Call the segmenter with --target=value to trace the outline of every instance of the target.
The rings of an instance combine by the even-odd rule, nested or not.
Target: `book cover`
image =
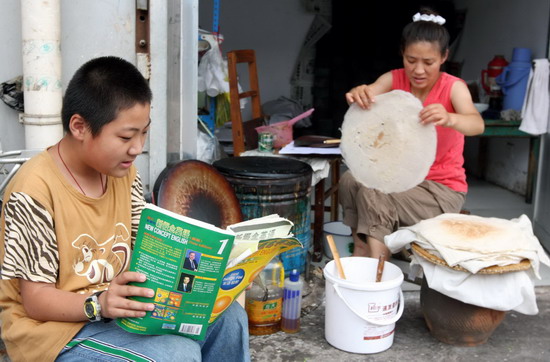
[[[117,324],[129,332],[152,335],[165,334],[177,334],[199,340],[204,339],[207,327],[239,296],[272,258],[282,252],[297,247],[301,247],[300,242],[289,233],[293,225],[289,220],[273,215],[246,221],[230,226],[225,230],[204,222],[180,215],[148,203],[142,212],[129,270],[146,274],[147,280],[143,283],[132,283],[135,285],[152,289],[156,292],[154,298],[131,297],[136,300],[155,304],[155,310],[140,318],[125,318],[117,319]]]

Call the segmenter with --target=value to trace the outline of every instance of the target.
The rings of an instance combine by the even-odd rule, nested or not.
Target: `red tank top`
[[[463,156],[464,142],[464,135],[453,129],[436,125],[437,137],[436,159],[430,169],[426,179],[440,183],[456,191],[463,192],[467,192],[467,188],[465,169],[463,168],[464,160]],[[429,93],[423,105],[425,106],[436,103],[442,104],[448,112],[454,113],[455,111],[451,101],[451,89],[454,82],[463,80],[441,71],[439,78]],[[410,82],[405,73],[404,69],[391,70],[393,83],[391,88],[410,92]]]

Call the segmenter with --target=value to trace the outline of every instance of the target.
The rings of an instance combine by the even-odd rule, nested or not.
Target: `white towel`
[[[536,315],[539,311],[537,306],[535,290],[531,271],[521,271],[492,275],[471,274],[453,270],[446,267],[437,265],[415,255],[413,250],[411,270],[416,264],[420,265],[430,288],[450,297],[465,303],[502,311],[508,311],[512,310],[527,315]]]
[[[530,72],[526,94],[522,109],[522,122],[519,129],[524,132],[535,135],[543,134],[549,132],[549,115],[550,99],[549,86],[550,64],[548,59],[534,59],[534,68]]]
[[[436,265],[413,252],[410,275],[415,275],[420,265],[430,288],[457,300],[482,307],[505,311],[512,310],[525,314],[533,315],[538,313],[533,280],[539,278],[539,263],[550,265],[550,260],[532,231],[532,225],[527,216],[523,215],[516,219],[508,220],[458,214],[443,214],[408,227],[403,227],[383,239],[393,254],[414,241],[425,250],[445,260],[448,265],[459,265],[471,272],[466,272],[453,270],[445,266]],[[476,273],[479,269],[494,265],[508,266],[515,256],[518,262],[524,258],[530,259],[532,268],[526,270],[492,275]],[[460,243],[454,249],[450,248],[455,237],[451,232],[446,237],[437,231],[437,222],[446,220],[456,221],[452,225],[463,234],[463,238],[455,240]],[[434,234],[443,236],[434,241]],[[502,226],[502,232],[496,229],[498,225]],[[494,240],[489,239],[490,234],[495,236]]]
[[[424,220],[412,226],[402,228],[384,238],[386,244],[391,251],[395,253],[413,241],[426,250],[442,258],[450,266],[460,266],[474,274],[481,269],[492,266],[505,266],[518,263],[523,259],[529,259],[535,275],[540,279],[539,270],[540,263],[550,266],[550,259],[542,247],[537,237],[533,233],[532,224],[526,214],[511,220],[450,213],[446,213],[433,218]]]

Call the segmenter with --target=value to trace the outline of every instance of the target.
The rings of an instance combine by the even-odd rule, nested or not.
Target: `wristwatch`
[[[95,322],[100,321],[103,319],[101,315],[101,306],[98,298],[100,294],[105,291],[100,291],[91,295],[85,300],[84,305],[84,311],[86,316],[90,322]]]

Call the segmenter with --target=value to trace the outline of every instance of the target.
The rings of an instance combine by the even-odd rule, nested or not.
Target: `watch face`
[[[85,304],[85,313],[88,318],[95,318],[96,316],[96,310],[93,304],[93,302],[89,301],[88,300]]]

